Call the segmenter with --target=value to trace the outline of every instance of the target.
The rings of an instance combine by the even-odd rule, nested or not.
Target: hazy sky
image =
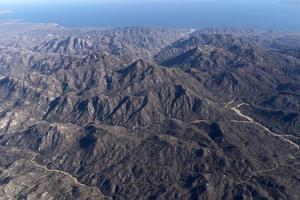
[[[55,22],[67,27],[94,26],[131,26],[135,25],[148,26],[183,27],[190,28],[215,27],[250,27],[262,29],[289,30],[295,30],[300,31],[300,0],[0,0],[0,19],[21,19],[31,22]]]

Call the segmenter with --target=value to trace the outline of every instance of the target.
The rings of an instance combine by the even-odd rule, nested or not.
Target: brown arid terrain
[[[231,28],[194,30],[135,27],[92,29],[68,29],[55,24],[33,24],[21,22],[0,24],[0,199],[36,200],[61,199],[150,199],[261,200],[273,199],[300,200],[300,34],[296,33],[281,33]]]

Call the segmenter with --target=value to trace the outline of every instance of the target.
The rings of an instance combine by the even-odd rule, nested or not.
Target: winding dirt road
[[[251,123],[256,125],[260,127],[264,130],[270,134],[275,137],[277,137],[293,146],[297,149],[297,152],[300,148],[299,145],[292,141],[284,137],[296,137],[292,135],[280,135],[275,133],[265,126],[257,122],[252,118],[251,117],[244,114],[240,111],[240,107],[246,105],[250,105],[246,103],[242,103],[236,106],[230,107],[230,109],[236,113],[238,115],[243,118],[247,120],[248,121],[231,120],[231,122],[238,123]],[[233,101],[232,101],[225,105],[226,109],[227,108],[235,102]]]
[[[46,166],[42,165],[35,161],[35,160],[38,155],[39,154],[30,151],[31,154],[35,154],[34,155],[29,161],[37,167],[42,169],[48,172],[52,173],[56,173],[61,174],[65,176],[67,176],[72,179],[75,184],[80,186],[83,187],[88,188],[92,190],[96,190],[99,195],[99,199],[111,199],[110,197],[103,195],[103,194],[99,188],[94,186],[89,186],[78,181],[78,179],[72,175],[66,172],[61,170],[51,169],[47,168]],[[1,146],[2,148],[6,148],[11,150],[19,152],[26,151],[15,147],[11,147]]]
[[[292,146],[296,148],[297,151],[293,154],[289,155],[290,158],[295,159],[298,157],[293,155],[299,151],[299,145],[292,141],[284,137],[297,137],[293,135],[280,135],[275,133],[265,126],[257,122],[251,117],[244,114],[240,111],[240,108],[241,106],[250,105],[246,103],[242,103],[235,106],[230,106],[235,103],[235,99],[231,101],[225,105],[225,108],[230,109],[236,113],[239,116],[245,119],[246,119],[246,121],[236,120],[231,120],[231,122],[236,123],[241,123],[252,124],[256,125],[260,127],[267,132],[273,136],[278,138],[282,140]],[[248,183],[252,184],[250,182],[253,177],[262,173],[268,172],[272,172],[278,169],[281,164],[277,162],[276,166],[268,169],[262,169],[255,172],[252,172],[249,177],[245,180],[238,182],[237,185],[243,183]]]
[[[37,153],[30,161],[31,162],[36,166],[45,170],[46,171],[53,173],[57,173],[62,174],[71,178],[75,183],[76,184],[86,188],[92,189],[97,191],[99,195],[99,197],[101,197],[108,198],[108,197],[103,195],[103,194],[98,187],[90,186],[84,184],[79,182],[77,178],[76,178],[70,174],[64,171],[54,169],[50,169],[45,166],[41,165],[35,161],[35,160],[38,155]]]

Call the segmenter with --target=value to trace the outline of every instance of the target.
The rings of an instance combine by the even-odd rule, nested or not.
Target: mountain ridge
[[[295,147],[300,144],[299,95],[300,59],[294,54],[298,47],[290,42],[295,40],[296,35],[251,30],[227,29],[210,29],[194,30],[135,27],[76,30],[45,24],[32,25],[20,23],[0,30],[0,152],[0,196],[5,198],[22,199],[205,199],[299,199],[299,152]],[[288,45],[288,51],[282,44]]]

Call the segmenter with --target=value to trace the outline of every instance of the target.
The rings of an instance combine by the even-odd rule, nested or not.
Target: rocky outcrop
[[[83,30],[72,30],[52,25],[30,25],[21,23],[0,32],[0,196],[9,199],[211,199],[299,199],[299,130],[299,70],[300,62],[296,55],[270,47],[268,40],[278,41],[279,34],[249,30],[226,29],[222,30],[210,29],[201,30],[186,34],[186,30],[179,30],[135,27],[127,28]],[[296,46],[290,45],[294,51]]]

